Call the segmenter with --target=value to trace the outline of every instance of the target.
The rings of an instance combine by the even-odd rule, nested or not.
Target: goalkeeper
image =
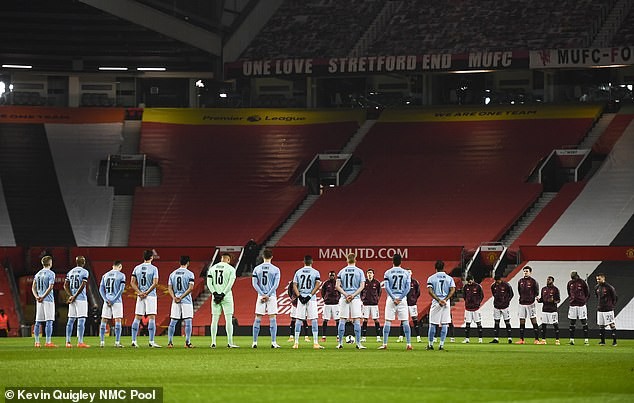
[[[210,267],[207,273],[207,286],[212,294],[212,301],[211,306],[212,310],[211,333],[212,341],[211,348],[215,348],[220,313],[224,311],[226,332],[228,339],[228,348],[238,348],[239,346],[233,344],[233,319],[234,305],[232,293],[232,287],[236,279],[236,269],[230,264],[231,260],[231,255],[227,253],[223,253],[220,262]]]

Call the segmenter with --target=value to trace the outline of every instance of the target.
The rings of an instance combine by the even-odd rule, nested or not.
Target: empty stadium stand
[[[300,111],[296,116],[302,124],[294,124],[278,120],[273,124],[265,124],[276,116],[291,118],[286,112],[271,110],[216,110],[220,119],[237,119],[232,123],[213,122],[213,118],[207,117],[209,122],[181,123],[185,112],[158,110],[154,116],[165,121],[154,122],[151,109],[145,111],[141,137],[141,152],[160,165],[163,176],[159,187],[136,189],[129,245],[136,245],[196,246],[219,245],[244,245],[250,238],[260,243],[278,226],[306,195],[306,189],[293,184],[315,154],[327,150],[340,149],[359,126],[359,112],[328,112],[322,116],[320,112]],[[204,117],[213,115],[211,111],[200,110],[191,113]]]
[[[20,245],[64,245],[71,246],[75,244],[75,240],[60,190],[48,142],[44,125],[39,123],[0,123],[0,174],[7,206],[16,243]]]
[[[5,246],[14,246],[16,245],[12,227],[10,218],[4,194],[4,191],[0,191],[0,245]],[[3,189],[2,184],[2,179],[0,175],[0,189]]]
[[[4,310],[9,319],[9,325],[10,327],[9,336],[17,336],[20,329],[20,322],[19,322],[14,301],[9,283],[8,274],[5,270],[4,266],[0,262],[0,309]]]
[[[345,57],[368,27],[381,9],[384,2],[377,0],[352,0],[344,2],[329,0],[315,0],[305,1],[287,0],[278,9],[241,56],[243,59],[298,57],[314,57],[318,56]]]
[[[100,161],[106,159],[111,154],[119,154],[122,141],[123,110],[119,110],[118,122],[113,118],[113,122],[77,124],[46,124],[47,137],[54,162],[59,185],[76,241],[78,246],[104,246],[108,245],[114,193],[113,187],[97,186],[97,175]]]
[[[368,54],[414,54],[423,49],[425,53],[435,53],[448,52],[463,53],[473,51],[540,49],[579,47],[589,46],[594,36],[599,30],[615,0],[587,1],[568,0],[548,3],[536,1],[510,1],[501,3],[490,0],[464,0],[447,4],[442,3],[432,4],[423,0],[401,2],[402,6],[393,16],[385,31],[368,50]]]
[[[539,245],[609,245],[634,214],[634,168],[631,163],[634,146],[634,124],[630,123],[625,130],[620,138],[614,145],[611,152],[599,170],[588,183],[580,194],[539,243]]]
[[[498,240],[536,198],[541,192],[541,185],[525,182],[536,163],[554,148],[578,143],[590,128],[599,111],[595,106],[584,110],[546,107],[531,118],[507,119],[498,115],[490,120],[471,118],[443,121],[440,111],[386,111],[358,148],[357,153],[363,163],[363,168],[356,182],[342,188],[329,189],[279,242],[280,246],[326,245],[463,245],[470,249],[484,242]],[[479,113],[470,109],[446,113],[453,117]],[[486,111],[494,116],[497,111]]]

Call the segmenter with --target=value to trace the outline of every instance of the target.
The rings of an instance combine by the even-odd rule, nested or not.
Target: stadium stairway
[[[244,114],[245,123],[234,124],[189,124],[155,121],[145,109],[140,150],[161,166],[163,175],[161,185],[157,187],[136,189],[129,242],[132,245],[186,245],[195,246],[222,245],[243,245],[251,238],[260,244],[274,231],[305,197],[307,189],[294,185],[296,178],[316,153],[341,148],[359,126],[359,113],[343,111],[341,121],[310,124],[268,125],[245,121],[247,117],[256,119],[283,112],[272,110],[226,110],[222,113]],[[157,115],[179,123],[178,116],[191,111],[155,111]],[[303,111],[296,113],[302,116],[331,116],[331,112],[321,115],[317,112]],[[183,223],[187,223],[187,230],[183,231]]]
[[[523,216],[517,221],[515,223],[509,232],[502,238],[501,243],[507,246],[512,245],[515,241],[532,223],[551,202],[557,195],[557,192],[543,192],[539,198]]]
[[[9,213],[4,194],[1,175],[0,176],[0,196],[0,245],[7,246],[16,246],[15,239],[12,227]]]
[[[107,159],[109,154],[118,154],[122,140],[123,111],[120,111],[121,121],[109,123],[57,124],[45,124],[46,133],[54,163],[59,185],[76,241],[78,246],[107,246],[110,233],[110,224],[113,206],[114,188],[97,185],[97,177],[100,161]]]
[[[634,166],[631,162],[634,157],[634,124],[631,119],[634,115],[628,115],[629,122],[619,139],[614,145],[609,155],[599,170],[590,180],[579,195],[571,204],[552,227],[539,242],[539,246],[558,245],[571,245],[575,246],[590,245],[608,245],[612,242],[634,213]],[[619,124],[620,120],[618,116],[614,119],[613,124]]]
[[[44,124],[24,124],[2,123],[0,127],[0,176],[16,244],[21,245],[75,245],[75,239],[58,180],[45,129]]]
[[[367,245],[464,245],[469,249],[481,243],[500,239],[542,192],[542,185],[525,182],[533,167],[554,149],[565,145],[578,144],[586,135],[600,111],[599,107],[561,109],[545,107],[543,119],[439,120],[433,111],[385,111],[357,149],[357,155],[363,162],[363,168],[357,180],[348,186],[326,190],[315,204],[279,242],[277,246],[332,245],[362,246]],[[445,112],[450,115],[469,114],[470,109]]]

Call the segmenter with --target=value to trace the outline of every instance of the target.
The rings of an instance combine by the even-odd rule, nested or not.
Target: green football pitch
[[[219,348],[209,349],[210,337],[193,337],[194,349],[184,349],[182,336],[177,338],[175,348],[149,349],[146,336],[139,338],[140,349],[129,348],[129,337],[123,337],[126,349],[112,348],[113,338],[108,338],[106,348],[99,348],[97,338],[89,337],[85,340],[92,345],[91,349],[63,348],[63,338],[54,338],[57,349],[35,349],[31,338],[0,339],[0,386],[11,387],[163,387],[164,402],[204,402],[213,401],[272,402],[413,401],[475,401],[634,402],[634,340],[620,340],[618,346],[599,346],[596,339],[587,347],[579,338],[576,345],[542,345],[474,344],[446,343],[446,351],[425,351],[423,343],[414,343],[414,351],[405,351],[405,345],[391,340],[387,351],[377,350],[378,344],[373,340],[365,344],[369,349],[361,351],[348,344],[343,350],[335,349],[335,337],[329,337],[324,350],[312,350],[312,344],[301,341],[300,349],[294,351],[284,337],[280,337],[282,349],[271,350],[269,337],[260,337],[258,350],[251,349],[250,337],[237,337],[235,341],[241,349],[225,349],[226,337],[218,336]],[[158,343],[165,346],[165,336],[156,338]]]

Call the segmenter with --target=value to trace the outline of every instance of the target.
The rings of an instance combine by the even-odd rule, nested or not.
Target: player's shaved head
[[[272,250],[268,248],[266,248],[262,253],[262,257],[265,259],[272,259],[273,255]]]

